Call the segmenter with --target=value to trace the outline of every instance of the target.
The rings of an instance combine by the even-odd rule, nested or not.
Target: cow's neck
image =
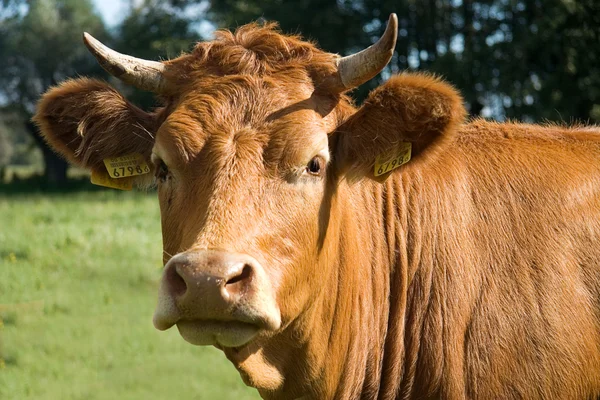
[[[421,362],[431,363],[435,361],[422,359],[442,352],[430,348],[440,342],[431,337],[423,338],[428,324],[436,322],[430,317],[441,309],[431,302],[430,293],[435,278],[430,264],[422,260],[432,253],[420,246],[431,222],[418,209],[420,192],[408,188],[417,187],[406,174],[395,174],[382,185],[368,180],[350,185],[343,181],[331,199],[328,227],[319,257],[322,291],[308,310],[287,330],[280,344],[272,347],[279,350],[272,355],[284,364],[285,383],[279,392],[260,392],[266,398],[392,399],[411,394],[414,386],[425,387],[416,369]],[[290,343],[301,343],[299,347],[289,346]],[[436,387],[431,387],[431,394],[435,395]],[[281,348],[287,348],[286,354],[281,353]],[[427,368],[435,373],[436,368]]]
[[[425,279],[416,267],[421,264],[420,231],[422,218],[411,203],[417,202],[418,193],[411,193],[406,182],[407,178],[397,174],[383,184],[367,181],[350,185],[342,183],[331,204],[332,217],[321,257],[322,271],[329,271],[329,278],[321,297],[314,308],[323,313],[313,319],[307,345],[307,370],[320,373],[310,387],[321,391],[313,394],[316,398],[395,398],[396,392],[409,390],[415,376],[414,367],[403,367],[416,363],[419,351],[414,341],[406,341],[405,322],[407,318],[420,319],[410,327],[412,337],[420,337],[414,329],[421,331],[423,315],[416,315],[407,310],[407,296],[415,296],[421,301],[429,301],[410,291],[415,290],[411,282],[414,278]],[[412,346],[407,354],[405,346]]]
[[[323,332],[323,337],[314,339],[328,343],[323,369],[326,391],[321,398],[373,398],[390,399],[410,397],[415,387],[425,388],[435,397],[441,377],[420,375],[419,365],[425,363],[432,375],[441,374],[444,353],[437,326],[441,325],[442,299],[430,297],[432,293],[443,294],[441,286],[443,278],[434,266],[434,249],[424,248],[421,243],[437,243],[437,233],[432,229],[435,216],[424,214],[422,207],[420,174],[395,174],[383,184],[367,181],[349,186],[342,186],[337,196],[337,212],[341,217],[338,221],[340,238],[332,237],[332,243],[338,242],[336,256],[323,261],[336,263],[331,276],[331,285],[338,283],[338,290],[330,295],[336,299],[325,318],[331,318],[330,332]],[[337,365],[330,360],[345,360]]]

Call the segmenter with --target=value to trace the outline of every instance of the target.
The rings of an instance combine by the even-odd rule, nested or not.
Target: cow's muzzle
[[[253,258],[247,255],[214,250],[186,252],[175,255],[165,266],[159,290],[158,302],[153,321],[156,329],[165,330],[176,324],[183,338],[194,345],[215,345],[223,347],[239,347],[249,343],[260,331],[273,331],[279,329],[281,322],[280,312],[276,303],[272,286],[262,266]]]

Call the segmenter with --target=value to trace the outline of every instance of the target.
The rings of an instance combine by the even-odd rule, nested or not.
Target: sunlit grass
[[[256,399],[256,391],[244,386],[238,374],[221,353],[213,348],[195,347],[183,341],[176,330],[158,332],[153,328],[151,320],[161,268],[161,243],[158,206],[153,194],[100,191],[102,192],[55,195],[23,195],[0,198],[0,399]]]

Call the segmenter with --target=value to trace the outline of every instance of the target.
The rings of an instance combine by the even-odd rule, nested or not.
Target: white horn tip
[[[398,19],[396,13],[391,13],[389,17],[387,25],[381,40],[382,42],[382,47],[385,48],[387,47],[391,53],[393,53],[395,46],[397,38],[398,26]]]
[[[354,54],[341,58],[337,60],[340,89],[350,89],[358,86],[371,79],[376,75],[388,64],[392,57],[394,51],[397,38],[398,24],[398,19],[396,14],[392,13],[389,17],[387,26],[382,36],[377,42],[366,49]]]
[[[92,35],[87,32],[84,32],[83,35],[83,40],[85,44],[89,46],[90,45],[95,42],[97,42],[99,41],[92,36]]]

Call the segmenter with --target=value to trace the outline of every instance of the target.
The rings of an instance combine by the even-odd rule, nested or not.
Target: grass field
[[[161,269],[161,241],[158,205],[154,194],[100,191],[53,195],[28,194],[0,196],[0,399],[167,399],[258,399],[257,392],[243,385],[238,374],[221,353],[213,348],[195,347],[185,342],[175,329],[165,332],[155,331],[151,321]]]

